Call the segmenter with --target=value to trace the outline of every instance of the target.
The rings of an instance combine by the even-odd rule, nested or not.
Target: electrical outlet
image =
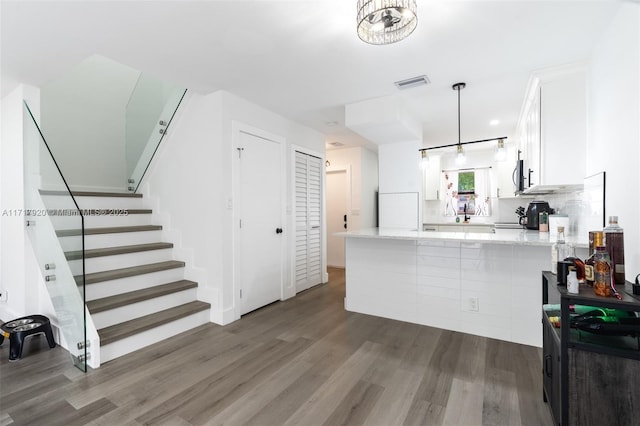
[[[7,302],[8,300],[8,291],[4,289],[0,289],[0,302]]]
[[[470,297],[469,300],[469,310],[474,312],[478,312],[479,310],[479,298],[475,297]]]

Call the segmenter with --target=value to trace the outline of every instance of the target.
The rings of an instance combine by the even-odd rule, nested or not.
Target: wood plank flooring
[[[552,425],[548,406],[542,400],[541,349],[344,311],[344,270],[330,269],[330,282],[306,291],[289,300],[273,304],[244,316],[241,320],[224,327],[208,324],[105,364],[99,369],[84,374],[70,365],[69,355],[60,348],[49,350],[44,337],[36,336],[26,342],[22,361],[8,363],[9,341],[0,346],[0,425],[230,425]]]

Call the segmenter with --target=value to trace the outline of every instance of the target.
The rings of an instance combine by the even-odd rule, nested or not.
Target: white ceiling
[[[327,142],[339,141],[347,145],[369,145],[366,141],[344,127],[344,104],[399,93],[423,123],[425,147],[457,142],[457,95],[450,85],[462,81],[468,85],[461,93],[462,141],[513,135],[531,70],[588,59],[596,41],[607,26],[620,4],[618,0],[488,1],[450,1],[418,0],[418,27],[407,40],[388,46],[371,46],[360,41],[355,30],[356,0],[286,1],[108,1],[1,1],[1,88],[3,97],[19,82],[41,86],[95,53],[203,93],[224,89],[328,135]],[[426,73],[432,84],[399,92],[392,82]],[[493,118],[501,121],[496,127],[488,124]]]

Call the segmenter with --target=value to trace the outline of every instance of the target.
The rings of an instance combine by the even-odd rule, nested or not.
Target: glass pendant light
[[[461,144],[460,143],[457,147],[457,152],[455,161],[457,165],[462,165],[466,163],[466,159],[465,154],[463,148]]]
[[[429,158],[426,151],[422,149],[421,154],[421,162],[420,162],[422,169],[426,169],[428,167],[429,159]]]
[[[456,160],[455,160],[457,165],[463,165],[466,161],[464,151],[461,142],[460,107],[460,91],[466,87],[466,83],[460,82],[453,85],[452,89],[457,91],[458,95],[458,140]]]
[[[504,146],[504,140],[499,138],[497,147],[495,153],[495,160],[498,161],[504,161],[506,158],[506,149]]]

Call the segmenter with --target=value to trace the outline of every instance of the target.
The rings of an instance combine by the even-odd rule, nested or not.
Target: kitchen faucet
[[[464,206],[464,218],[463,223],[468,223],[470,219],[470,218],[467,214],[467,203],[465,203]]]

